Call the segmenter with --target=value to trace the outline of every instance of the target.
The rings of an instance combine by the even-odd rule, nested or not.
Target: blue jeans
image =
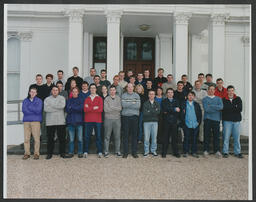
[[[223,153],[229,154],[229,142],[231,134],[232,134],[234,141],[234,154],[240,154],[241,150],[240,143],[240,122],[224,121],[223,122],[223,141],[224,139],[223,146]]]
[[[92,134],[93,128],[94,128],[96,139],[97,154],[98,153],[102,153],[102,146],[101,129],[101,125],[102,125],[101,123],[93,122],[85,122],[85,147],[84,152],[87,152],[87,154],[89,149],[90,139]]]
[[[217,153],[215,152],[220,151],[220,138],[219,140],[220,132],[220,121],[217,121],[206,119],[204,121],[204,151],[210,152],[209,151],[209,143],[211,132],[212,130],[213,135],[213,139],[214,153]]]
[[[69,154],[74,154],[74,145],[75,133],[77,134],[78,142],[78,154],[82,154],[83,152],[83,126],[81,125],[74,126],[72,125],[68,125],[69,135]]]
[[[139,119],[139,128],[138,141],[142,141],[143,133],[143,112],[140,112]]]
[[[152,153],[155,152],[156,152],[157,146],[157,134],[158,126],[158,122],[144,122],[144,153],[147,154],[149,153],[149,141],[151,136],[151,147],[150,149]]]
[[[197,139],[199,131],[199,126],[195,128],[189,128],[185,125],[183,128],[184,132],[183,151],[185,153],[189,153],[189,141],[191,137],[192,143],[191,153],[194,154],[197,152]]]

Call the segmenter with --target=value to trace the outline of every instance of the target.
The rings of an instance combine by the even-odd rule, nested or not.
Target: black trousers
[[[46,127],[47,131],[47,136],[48,140],[47,145],[47,153],[48,155],[52,155],[53,153],[55,143],[54,138],[55,132],[57,129],[57,134],[60,145],[59,146],[59,153],[61,154],[65,154],[65,150],[66,134],[66,126],[64,125],[56,125],[54,126],[48,126]]]
[[[166,155],[167,153],[169,142],[170,137],[171,137],[171,141],[173,153],[175,155],[179,153],[178,150],[178,137],[177,128],[177,124],[172,124],[165,121],[164,120],[164,125],[163,138],[162,151],[162,155]]]

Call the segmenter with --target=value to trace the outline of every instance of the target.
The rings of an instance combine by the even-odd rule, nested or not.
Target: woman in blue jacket
[[[66,122],[68,127],[70,140],[69,141],[69,155],[65,157],[69,158],[72,158],[74,155],[74,145],[75,133],[77,134],[78,142],[78,157],[81,158],[83,157],[83,102],[84,104],[83,99],[79,96],[79,88],[75,86],[72,90],[72,98],[68,99],[66,107],[67,116],[66,118]]]
[[[40,141],[40,122],[42,122],[42,113],[43,103],[41,99],[37,97],[36,98],[37,93],[37,89],[32,87],[29,91],[29,94],[27,98],[23,100],[22,107],[22,111],[24,115],[23,117],[24,127],[24,146],[25,152],[23,158],[25,160],[29,158],[30,158],[30,143],[31,133],[32,133],[34,140],[34,158],[35,160],[39,159]]]

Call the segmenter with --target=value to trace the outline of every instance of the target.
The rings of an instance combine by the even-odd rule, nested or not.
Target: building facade
[[[98,74],[101,69],[107,69],[107,76],[110,81],[121,70],[132,69],[137,73],[150,68],[152,78],[156,75],[157,69],[161,66],[165,71],[165,76],[171,72],[174,76],[175,82],[179,80],[182,74],[187,74],[190,82],[194,83],[198,73],[212,73],[214,81],[218,78],[223,78],[225,87],[232,84],[236,87],[236,93],[243,99],[243,118],[241,134],[248,135],[249,100],[250,36],[250,5],[244,5],[107,5],[24,5],[12,4],[7,6],[7,32],[8,36],[7,49],[7,64],[8,100],[20,100],[26,97],[29,85],[35,82],[35,75],[39,73],[44,76],[49,72],[56,76],[57,70],[62,69],[66,78],[72,75],[72,67],[77,66],[80,70],[80,77],[88,76],[90,67],[95,67]]]

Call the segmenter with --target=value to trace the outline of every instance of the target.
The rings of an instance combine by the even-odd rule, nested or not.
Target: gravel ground
[[[198,159],[191,157],[178,159],[170,155],[165,159],[159,157],[154,157],[150,156],[146,158],[139,154],[139,159],[134,159],[130,156],[126,159],[116,157],[111,155],[109,158],[97,158],[96,154],[90,154],[87,159],[78,159],[76,155],[73,159],[62,159],[56,155],[50,160],[45,160],[45,156],[40,156],[40,160],[32,160],[34,159],[22,160],[22,155],[8,155],[7,187],[7,198],[54,198],[119,199],[203,199],[220,200],[224,199],[235,200],[248,200],[248,155],[243,159],[239,159],[231,156],[227,159],[217,159],[212,155],[208,158],[201,157]]]

